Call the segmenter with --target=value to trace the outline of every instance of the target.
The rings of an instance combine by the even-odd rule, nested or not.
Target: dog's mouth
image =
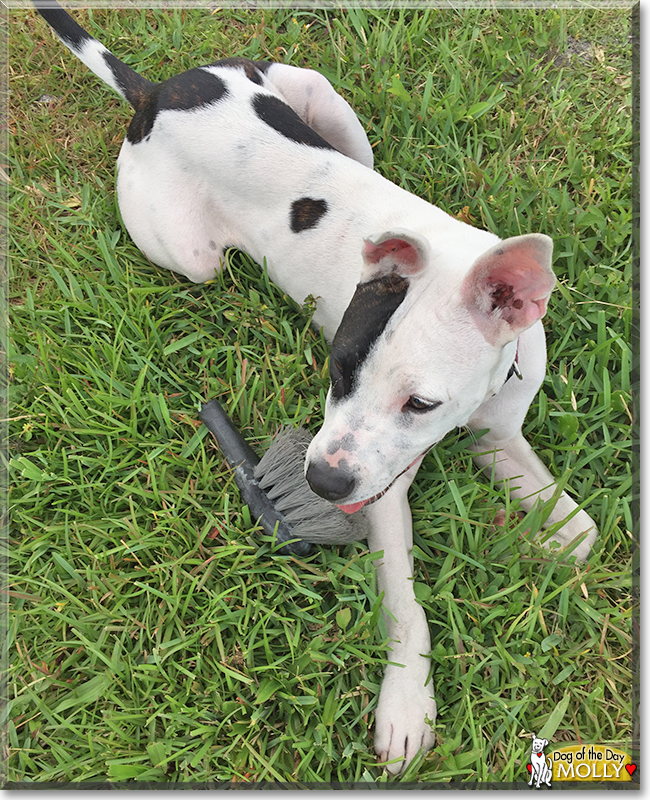
[[[370,505],[380,499],[388,490],[394,481],[391,484],[379,493],[368,499],[356,503],[348,504],[337,504],[338,508],[347,514],[352,514],[364,507]]]
[[[399,477],[400,477],[419,461],[424,456],[427,451],[426,450],[415,459],[390,482],[382,491],[367,499],[351,504],[336,504],[338,508],[347,514],[352,514],[358,511],[362,508],[372,504],[379,500],[392,486]]]

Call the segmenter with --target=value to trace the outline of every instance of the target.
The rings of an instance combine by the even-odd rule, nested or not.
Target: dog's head
[[[467,423],[476,408],[501,387],[514,360],[518,335],[542,317],[555,280],[551,267],[552,240],[537,234],[514,237],[485,250],[487,233],[468,229],[467,239],[446,253],[444,244],[431,247],[425,238],[402,231],[391,231],[364,241],[362,278],[335,334],[330,357],[330,389],[326,403],[324,424],[311,443],[306,458],[306,477],[314,491],[351,513],[379,496],[449,430]]]
[[[535,736],[535,734],[532,734],[532,739],[531,752],[534,754],[538,754],[543,752],[545,747],[548,745],[548,740],[544,739],[540,739]]]

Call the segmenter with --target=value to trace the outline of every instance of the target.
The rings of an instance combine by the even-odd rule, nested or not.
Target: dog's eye
[[[441,401],[427,401],[415,395],[411,395],[401,410],[420,413],[424,413],[433,410],[441,405]]]

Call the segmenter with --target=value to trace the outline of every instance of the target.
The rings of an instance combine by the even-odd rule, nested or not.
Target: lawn
[[[557,284],[546,319],[549,359],[546,380],[526,420],[525,433],[556,477],[569,472],[568,489],[596,520],[600,534],[588,564],[563,563],[557,555],[530,545],[524,532],[541,522],[537,513],[506,529],[491,524],[497,509],[517,506],[475,471],[468,452],[468,431],[455,431],[427,456],[411,492],[415,534],[416,592],[430,620],[438,712],[435,749],[395,779],[378,767],[372,746],[374,710],[385,659],[385,637],[372,561],[364,542],[317,550],[305,559],[279,556],[244,508],[224,459],[196,416],[201,401],[217,395],[260,454],[284,423],[318,429],[328,385],[328,350],[322,335],[310,327],[310,307],[291,303],[245,255],[232,251],[222,275],[209,285],[195,286],[147,261],[122,228],[114,193],[115,160],[131,114],[127,105],[69,54],[32,10],[14,8],[9,17],[9,151],[3,167],[8,183],[8,395],[5,456],[9,461],[8,632],[2,641],[6,676],[4,781],[297,782],[512,782],[525,780],[531,731],[553,742],[611,743],[632,752],[635,735],[633,558],[638,523],[632,497],[636,465],[632,444],[635,368],[632,248],[631,10],[551,9],[385,10],[100,10],[75,12],[76,19],[115,53],[152,81],[232,54],[319,68],[354,107],[370,137],[378,172],[456,216],[503,236],[539,231],[554,237]]]

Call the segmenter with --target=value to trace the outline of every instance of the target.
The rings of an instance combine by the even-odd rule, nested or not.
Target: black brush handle
[[[206,426],[215,437],[229,465],[233,469],[240,465],[252,481],[254,467],[259,463],[260,459],[256,453],[244,439],[221,405],[215,398],[202,405],[199,415]]]
[[[234,471],[234,477],[243,501],[249,508],[252,519],[258,521],[268,535],[276,534],[278,542],[285,542],[296,538],[282,513],[278,511],[259,485],[254,475],[254,468],[261,460],[243,437],[217,400],[213,399],[202,405],[199,415],[206,426],[214,436],[229,465]],[[288,548],[297,555],[307,555],[311,549],[309,543],[295,540]]]

